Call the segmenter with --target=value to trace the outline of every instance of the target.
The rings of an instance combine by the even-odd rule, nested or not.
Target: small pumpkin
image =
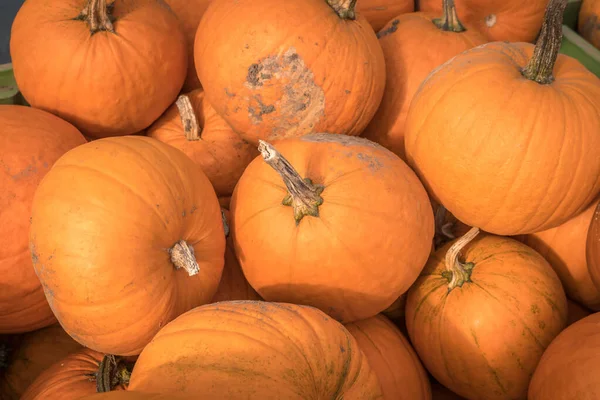
[[[382,98],[385,82],[385,61],[373,29],[361,14],[354,11],[355,0],[306,0],[301,2],[273,0],[214,0],[206,11],[198,27],[195,42],[195,65],[207,98],[217,112],[245,139],[256,145],[259,139],[273,140],[316,132],[324,132],[359,135],[373,116]]]
[[[562,400],[566,399],[591,400],[600,398],[600,366],[598,362],[600,355],[600,312],[591,315],[575,323],[567,328],[557,336],[544,353],[532,378],[528,393],[528,400]]]
[[[30,248],[35,269],[52,310],[66,331],[80,343],[94,350],[115,355],[137,355],[160,328],[178,315],[192,308],[210,301],[217,289],[224,263],[225,237],[218,200],[206,175],[183,153],[159,141],[141,136],[125,136],[98,140],[82,145],[61,157],[40,184],[34,198],[30,236]]]
[[[91,138],[133,134],[146,128],[163,113],[175,99],[182,86],[187,71],[187,58],[185,37],[176,17],[162,0],[78,0],[54,2],[43,0],[28,0],[20,8],[12,25],[10,43],[10,50],[16,82],[21,92],[31,106],[51,112],[70,122]]]
[[[600,158],[594,149],[600,148],[600,80],[575,59],[558,53],[562,35],[562,19],[566,0],[550,0],[538,44],[496,42],[483,45],[460,54],[429,75],[411,102],[405,129],[405,146],[408,162],[418,174],[432,197],[465,224],[499,235],[514,235],[538,232],[561,225],[584,210],[600,192]]]
[[[187,312],[164,327],[140,354],[131,376],[129,390],[146,392],[196,395],[206,400],[279,399],[293,400],[342,398],[346,400],[360,400],[383,399],[380,383],[352,335],[340,324],[315,308],[288,304],[257,301],[232,301],[205,305]]]
[[[413,12],[415,4],[413,0],[360,0],[362,1],[357,1],[355,5],[357,13],[365,17],[374,30],[376,33],[390,20],[399,15]]]
[[[427,261],[434,233],[433,213],[425,191],[416,176],[404,162],[390,151],[364,138],[333,134],[312,134],[297,138],[278,141],[277,148],[263,141],[259,147],[262,155],[248,166],[237,185],[231,200],[232,232],[235,251],[245,276],[254,289],[267,301],[277,301],[315,306],[343,323],[372,317],[392,305],[413,283]]]
[[[596,0],[583,0],[581,3],[581,7],[579,11],[578,22],[578,31],[580,35],[597,48],[600,49],[600,2]]]
[[[600,290],[600,201],[594,211],[594,213],[589,226],[586,247],[586,259],[590,275],[597,289]]]
[[[568,315],[567,326],[569,326],[591,314],[591,313],[588,309],[573,301],[568,299]]]
[[[23,106],[13,105],[1,105],[0,110],[0,187],[0,222],[0,272],[2,287],[0,294],[0,334],[32,331],[53,324],[56,320],[44,296],[41,285],[33,269],[28,249],[29,221],[34,193],[41,180],[57,159],[70,149],[85,143],[85,139],[77,129],[65,121],[44,111]]]
[[[205,98],[204,92],[200,89],[178,97],[177,101],[148,129],[147,136],[168,144],[182,151],[201,167],[211,182],[218,196],[230,196],[236,184],[246,167],[258,154],[256,147],[243,140],[215,111]]]
[[[485,234],[474,240],[480,229],[472,228],[465,236],[442,247],[430,259],[422,274],[409,291],[406,309],[406,322],[410,339],[427,370],[443,385],[461,396],[470,399],[502,400],[526,398],[529,381],[545,349],[567,323],[567,301],[558,276],[543,257],[525,245],[513,239]]]

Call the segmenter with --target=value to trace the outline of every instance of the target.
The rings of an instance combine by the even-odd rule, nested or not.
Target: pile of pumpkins
[[[600,80],[574,59],[559,53],[562,18],[568,0],[420,0],[154,0],[26,0],[13,23],[10,46],[16,81],[29,106],[0,106],[0,369],[0,399],[217,399],[344,400],[399,399],[539,400],[600,398],[600,132]],[[600,14],[599,1],[584,0],[586,12]]]

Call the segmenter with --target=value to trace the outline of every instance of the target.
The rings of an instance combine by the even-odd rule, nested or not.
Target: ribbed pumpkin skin
[[[98,139],[64,155],[46,176],[35,194],[32,216],[30,247],[36,271],[44,287],[46,296],[57,318],[68,333],[79,342],[94,350],[116,355],[137,355],[160,328],[181,313],[209,301],[216,291],[224,263],[225,238],[218,200],[208,179],[196,165],[181,152],[156,140],[140,136]],[[198,275],[190,276],[182,269],[177,270],[171,261],[169,251],[180,239],[193,246],[199,267]]]
[[[475,263],[470,281],[448,292],[448,279],[440,275],[446,270],[444,258],[453,241],[440,248],[430,259],[422,274],[409,291],[406,310],[407,329],[412,343],[426,368],[439,382],[456,393],[470,400],[522,399],[526,397],[529,380],[544,350],[556,335],[566,326],[567,306],[566,298],[557,275],[543,258],[532,249],[510,238],[487,235],[477,238],[461,252],[461,261]]]
[[[598,362],[600,355],[600,313],[595,313],[573,324],[560,333],[547,349],[541,359],[530,384],[528,395],[528,400],[597,400],[600,396],[600,366]]]
[[[44,111],[22,106],[10,105],[1,105],[0,110],[0,222],[0,271],[2,291],[0,289],[0,334],[32,331],[53,324],[56,320],[44,296],[42,288],[33,268],[28,249],[29,221],[34,193],[41,180],[57,159],[70,149],[85,143],[85,139],[77,129],[65,121]]]
[[[584,210],[600,192],[600,157],[593,149],[600,148],[600,81],[575,59],[559,54],[553,73],[555,79],[551,84],[541,85],[523,77],[521,71],[531,56],[534,46],[529,44],[509,44],[496,42],[477,47],[459,55],[429,76],[413,99],[406,122],[405,141],[407,158],[434,199],[442,204],[462,222],[494,234],[513,235],[537,232],[558,226]]]
[[[366,19],[376,32],[383,28],[390,20],[399,15],[413,12],[415,4],[413,0],[362,0],[356,2],[356,12],[362,15]]]
[[[600,50],[600,2],[596,0],[583,0],[581,6],[578,19],[578,33],[594,46]]]
[[[378,377],[381,384],[385,400],[431,400],[431,389],[428,376],[416,353],[408,341],[397,327],[382,314],[368,319],[344,325],[356,340],[359,347],[368,359],[369,364]]]
[[[176,394],[181,393],[199,396],[204,400],[244,400],[250,398],[270,400],[310,400],[331,399],[360,400],[383,399],[379,381],[351,334],[341,325],[318,310],[310,307],[287,304],[246,301],[218,303],[202,306],[183,314],[163,328],[140,354],[131,377],[129,390],[147,392]]]

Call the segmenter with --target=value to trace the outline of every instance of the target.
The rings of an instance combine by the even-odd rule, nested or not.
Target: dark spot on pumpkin
[[[223,89],[225,90],[225,94],[229,97],[235,97],[235,94],[230,92],[229,92],[228,88]]]
[[[594,35],[594,31],[599,30],[600,26],[599,19],[597,15],[590,15],[585,21],[582,26],[582,28],[580,34],[585,37],[588,38],[592,37]]]
[[[346,349],[345,350],[344,346],[340,345],[340,349],[341,353],[345,353]]]
[[[392,21],[390,26],[386,28],[383,29],[377,33],[377,37],[378,39],[393,33],[397,31],[398,27],[399,21],[400,20],[396,19]]]
[[[186,211],[184,211],[186,210],[182,211],[182,217],[185,217],[186,215]]]
[[[192,214],[197,210],[197,206],[194,205],[194,207],[193,205],[190,211],[190,214]]]
[[[346,89],[345,92],[346,94],[350,94],[351,92],[351,91]]]
[[[248,83],[254,86],[262,86],[263,83],[259,80],[259,75],[263,68],[263,64],[256,64],[256,63],[251,65],[248,69],[248,73],[246,79]]]
[[[539,306],[535,304],[533,304],[530,309],[533,314],[539,314],[540,310]]]
[[[544,330],[546,326],[544,321],[539,321],[538,325],[540,329]]]

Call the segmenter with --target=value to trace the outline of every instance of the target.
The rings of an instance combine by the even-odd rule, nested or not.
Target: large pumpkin
[[[567,319],[567,301],[559,279],[545,259],[527,246],[513,239],[490,235],[482,236],[469,243],[479,230],[473,227],[465,236],[444,246],[431,257],[422,274],[409,291],[406,310],[406,320],[409,336],[417,352],[427,369],[439,382],[459,395],[471,400],[505,400],[526,398],[529,381],[544,350],[559,332],[565,327]],[[461,261],[457,258],[462,251]]]
[[[597,48],[600,49],[600,2],[597,0],[582,0],[578,18],[578,31],[580,35]]]
[[[598,203],[589,226],[586,249],[586,259],[591,277],[598,290],[600,290],[600,203]]]
[[[598,361],[600,357],[600,313],[596,313],[579,321],[565,329],[550,345],[542,357],[531,381],[527,399],[532,400],[594,400],[600,398],[600,365]]]
[[[178,100],[147,130],[147,136],[154,138],[181,150],[200,166],[211,182],[218,196],[227,196],[231,195],[236,184],[247,165],[259,154],[256,147],[243,140],[215,111],[213,107],[206,101],[203,90],[196,90],[190,93],[179,96]]]
[[[600,192],[600,159],[597,150],[600,146],[600,80],[575,59],[559,54],[562,32],[562,16],[566,1],[551,0],[540,37],[535,47],[529,44],[497,42],[481,46],[458,55],[431,74],[413,98],[406,121],[405,140],[407,158],[433,197],[464,223],[495,234],[513,235],[537,232],[558,226],[583,211]]]
[[[376,33],[390,20],[399,15],[413,12],[415,4],[413,0],[362,0],[355,3],[356,13],[363,15],[373,28]]]
[[[106,0],[73,0],[54,2],[43,0],[26,0],[16,16],[11,30],[10,49],[16,82],[22,94],[32,106],[49,111],[71,122],[86,135],[93,138],[131,134],[141,131],[157,119],[174,100],[181,88],[186,74],[187,62],[185,37],[175,16],[162,0],[115,0],[110,3]]]
[[[343,399],[348,400],[383,399],[379,381],[353,337],[344,327],[315,308],[288,304],[251,301],[219,302],[199,307],[180,316],[162,329],[139,356],[130,380],[129,390],[153,393],[182,393],[200,396],[204,400],[282,399],[291,400]]]
[[[349,135],[359,135],[373,116],[382,98],[385,82],[385,68],[383,54],[372,28],[361,14],[354,11],[354,1],[322,0],[287,1],[273,0],[214,0],[205,13],[198,28],[195,44],[195,60],[197,72],[208,99],[215,109],[242,137],[255,144],[261,139],[272,140],[315,132],[343,133]]]
[[[421,84],[430,72],[448,60],[466,50],[486,42],[485,37],[475,29],[466,28],[458,19],[453,0],[444,0],[445,5],[443,14],[417,12],[398,16],[389,22],[378,34],[380,44],[383,50],[386,63],[386,86],[381,104],[374,117],[361,135],[379,143],[404,159],[404,130],[406,118],[412,98]]]
[[[456,0],[456,7],[461,18],[467,25],[472,26],[486,35],[490,41],[529,42],[534,41],[541,27],[544,15],[544,10],[549,0],[505,0],[501,1],[493,0]],[[416,0],[420,11],[441,12],[442,8],[440,0]]]
[[[39,328],[50,325],[56,321],[44,296],[42,288],[33,268],[28,249],[29,221],[34,193],[40,181],[58,158],[70,149],[85,143],[85,139],[75,127],[59,118],[44,111],[22,106],[4,105],[0,107],[0,191],[0,272],[1,287],[0,294],[0,334],[32,331]]]
[[[312,134],[303,137],[283,140],[277,143],[277,149],[265,142],[261,142],[260,148],[263,158],[256,158],[248,167],[238,183],[231,202],[232,232],[235,250],[245,276],[254,289],[267,301],[278,301],[315,306],[344,323],[371,317],[386,309],[403,294],[416,279],[428,258],[434,232],[433,214],[425,191],[416,176],[404,162],[390,151],[363,138],[331,134]]]
[[[156,140],[140,136],[101,139],[81,146],[65,154],[44,178],[35,195],[32,214],[30,246],[35,268],[51,307],[63,327],[77,341],[94,350],[117,355],[134,355],[139,353],[161,327],[180,314],[211,299],[217,288],[224,262],[225,238],[218,200],[206,175],[181,152]]]

